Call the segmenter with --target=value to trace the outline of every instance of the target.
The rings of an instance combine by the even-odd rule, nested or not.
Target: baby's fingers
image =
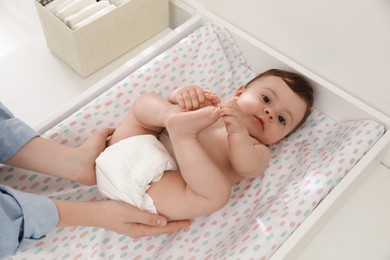
[[[219,104],[221,101],[220,99],[215,93],[211,92],[206,92],[204,93],[205,99],[211,103],[211,105],[215,106]]]
[[[185,110],[188,111],[196,110],[200,108],[202,104],[205,100],[203,89],[199,88],[200,87],[196,87],[194,88],[189,88],[187,92],[183,93],[183,97],[185,105]]]
[[[176,98],[177,105],[183,110],[181,111],[186,111],[186,108],[184,99],[183,95],[178,95]]]
[[[188,104],[188,110],[190,111],[194,110],[199,109],[201,105],[204,101],[204,94],[202,89],[198,87],[196,87],[194,88],[189,90],[190,102]]]
[[[183,104],[183,106],[182,107],[184,111],[192,111],[194,108],[194,102],[196,106],[196,102],[193,99],[194,93],[190,91],[191,92],[186,92],[182,94]]]

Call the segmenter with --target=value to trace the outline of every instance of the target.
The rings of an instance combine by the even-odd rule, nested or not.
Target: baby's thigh
[[[159,182],[153,182],[147,193],[151,196],[159,214],[166,216],[168,219],[172,220],[191,219],[199,216],[208,214],[214,212],[215,205],[212,205],[213,202],[200,195],[193,192],[186,184],[180,172],[176,171],[166,171]]]
[[[124,119],[119,126],[115,131],[110,140],[109,145],[111,145],[122,140],[133,136],[140,135],[145,135],[149,134],[153,135],[157,137],[162,130],[162,128],[156,127],[147,127],[140,123],[135,116],[132,110],[130,110]]]

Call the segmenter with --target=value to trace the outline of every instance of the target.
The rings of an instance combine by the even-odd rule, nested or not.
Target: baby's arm
[[[189,86],[177,88],[175,91],[174,90],[168,98],[168,101],[173,104],[177,104],[184,111],[192,111],[210,105],[216,106],[220,101],[219,97],[211,90],[204,89],[196,85],[189,85]]]
[[[270,152],[267,146],[260,143],[255,143],[253,138],[249,134],[242,122],[241,110],[237,104],[235,99],[221,103],[222,117],[224,121],[228,135],[229,158],[233,168],[237,173],[244,177],[253,177],[257,176],[265,170],[268,165],[270,158]]]

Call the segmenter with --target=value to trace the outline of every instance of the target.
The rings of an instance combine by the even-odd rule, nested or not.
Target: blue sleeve
[[[25,123],[19,119],[14,117],[12,113],[0,102],[0,163],[2,163],[11,157],[32,139],[38,135],[32,128]]]
[[[9,187],[0,185],[0,258],[10,255],[15,254],[18,249],[24,248],[30,244],[35,242],[40,239],[44,238],[46,234],[56,226],[59,218],[57,209],[54,203],[46,197],[17,191]]]
[[[18,249],[26,247],[29,244],[44,237],[46,233],[53,229],[56,225],[58,221],[58,212],[54,203],[46,197],[20,192],[8,187],[0,185],[0,259],[8,255],[14,254]],[[14,117],[10,111],[0,102],[0,163],[2,163],[10,158],[32,139],[38,135],[32,128],[22,121]]]

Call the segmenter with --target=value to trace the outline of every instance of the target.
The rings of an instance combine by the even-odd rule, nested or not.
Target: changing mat
[[[267,169],[261,177],[246,179],[233,186],[231,199],[224,208],[212,214],[194,219],[190,228],[166,235],[160,235],[134,239],[96,227],[81,227],[59,228],[47,235],[46,239],[15,255],[12,259],[201,259],[268,259],[332,189],[342,179],[384,132],[384,128],[376,122],[368,120],[337,122],[314,108],[312,114],[301,128],[283,141],[272,146],[272,159]],[[57,142],[74,146],[80,145],[93,131],[107,126],[117,127],[130,108],[133,101],[141,94],[148,91],[154,91],[165,97],[176,88],[190,84],[197,84],[215,91],[224,99],[230,97],[237,87],[249,81],[255,74],[249,67],[227,29],[210,23],[196,31],[122,80],[74,114],[47,132],[44,136]],[[24,191],[47,195],[57,199],[70,200],[97,200],[102,198],[95,186],[85,186],[60,179],[4,166],[0,171],[1,182]]]

